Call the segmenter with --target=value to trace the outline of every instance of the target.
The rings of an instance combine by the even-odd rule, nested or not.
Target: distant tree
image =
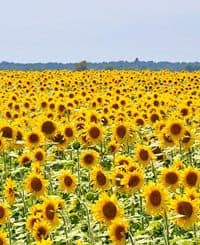
[[[84,60],[80,62],[75,64],[75,70],[78,71],[82,71],[87,70],[87,62]]]

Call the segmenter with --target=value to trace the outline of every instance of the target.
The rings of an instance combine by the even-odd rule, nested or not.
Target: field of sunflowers
[[[23,244],[50,245],[66,245],[143,244],[151,245],[155,244],[176,245],[200,244],[200,76],[200,72],[138,71],[43,71],[39,72],[29,71],[0,71],[0,245],[19,245]]]

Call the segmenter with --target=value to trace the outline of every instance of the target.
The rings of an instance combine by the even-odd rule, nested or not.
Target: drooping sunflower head
[[[9,208],[6,204],[1,202],[0,205],[0,224],[2,224],[6,223],[9,218],[10,214],[10,212]]]
[[[4,188],[4,195],[6,199],[9,204],[13,204],[15,200],[16,194],[16,182],[10,178],[6,179],[6,180]]]
[[[126,243],[126,235],[128,231],[128,222],[126,220],[119,218],[115,218],[111,223],[111,224],[108,229],[109,236],[112,241],[112,244],[117,245],[125,245]]]
[[[32,160],[32,154],[29,152],[24,152],[21,156],[20,155],[18,160],[20,164],[20,165],[25,166],[26,166],[30,164]]]
[[[33,235],[35,239],[41,241],[42,239],[46,239],[48,235],[50,232],[51,228],[48,222],[44,220],[40,220],[42,221],[38,221],[34,224],[33,231]]]
[[[0,232],[0,244],[3,245],[8,245],[9,244],[7,236],[7,232],[1,231]]]

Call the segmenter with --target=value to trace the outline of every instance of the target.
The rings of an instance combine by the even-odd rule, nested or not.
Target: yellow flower
[[[26,178],[24,182],[25,182],[25,187],[26,191],[32,193],[35,197],[39,197],[44,195],[46,193],[47,189],[47,187],[48,181],[44,179],[44,177],[40,174],[36,174],[38,173],[31,172]]]
[[[77,179],[76,178],[72,173],[67,170],[61,170],[60,174],[59,175],[59,185],[60,189],[68,193],[70,193],[74,191],[76,187],[77,183]]]
[[[187,229],[189,229],[193,227],[193,225],[197,223],[199,219],[199,209],[196,200],[192,200],[186,197],[187,196],[180,197],[182,196],[177,196],[175,200],[172,200],[171,207],[172,209],[175,213],[175,215],[178,215],[182,217],[173,218],[175,223],[182,228]]]
[[[97,152],[94,150],[87,150],[83,151],[80,155],[80,164],[84,167],[88,168],[89,169],[93,167],[99,163],[99,156],[98,152]]]
[[[161,171],[159,179],[160,179],[160,184],[161,182],[163,186],[172,189],[170,190],[174,190],[179,186],[180,182],[180,175],[177,169],[173,167],[169,167],[171,168],[163,168]]]
[[[5,224],[8,220],[10,215],[10,211],[8,206],[4,203],[1,202],[0,205],[0,224]]]
[[[126,192],[129,193],[133,193],[140,189],[141,189],[142,185],[143,187],[144,181],[144,174],[142,170],[135,170],[135,171],[127,173],[122,181],[122,184],[125,185],[126,189]]]
[[[189,166],[190,167],[188,167],[183,171],[182,176],[182,181],[184,186],[190,188],[196,188],[198,185],[200,181],[200,173],[199,169]]]
[[[49,234],[51,229],[49,223],[47,221],[43,220],[39,221],[38,221],[34,224],[33,231],[33,235],[35,239],[41,241],[42,239],[46,239],[48,235]]]
[[[125,245],[126,243],[126,235],[128,231],[128,222],[126,220],[119,218],[117,218],[113,220],[111,224],[108,228],[108,230],[109,236],[112,241],[112,244],[115,245]]]
[[[151,162],[149,161],[153,159],[153,154],[150,147],[138,145],[136,149],[136,160],[143,166],[145,167]]]
[[[0,232],[0,244],[3,245],[9,245],[9,243],[7,237],[7,232],[1,231]]]
[[[48,221],[52,228],[53,226],[54,228],[58,226],[59,224],[59,219],[56,212],[57,212],[58,206],[58,204],[57,199],[52,196],[52,197],[49,196],[45,198],[43,204],[43,217]]]
[[[104,171],[100,165],[96,166],[91,170],[91,179],[93,186],[94,190],[105,190],[109,189],[110,185],[109,184],[109,179],[108,174]]]
[[[144,190],[143,195],[146,201],[146,211],[151,215],[155,216],[159,215],[163,215],[165,210],[167,209],[167,206],[168,196],[166,192],[160,184],[156,184],[151,182],[152,183],[150,183],[144,187]]]
[[[14,203],[16,195],[16,182],[10,178],[6,179],[6,180],[4,188],[4,195],[8,203],[12,205]]]
[[[110,225],[111,221],[118,217],[124,216],[123,215],[123,210],[120,206],[114,194],[110,198],[106,193],[102,193],[99,199],[96,203],[97,204],[93,204],[92,210],[95,217],[98,221],[102,221],[103,222],[107,225]]]

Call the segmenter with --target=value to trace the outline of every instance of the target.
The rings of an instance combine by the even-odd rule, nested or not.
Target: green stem
[[[130,239],[131,245],[134,245],[135,244],[134,241],[133,237],[130,231],[129,230],[128,235]]]
[[[169,238],[169,227],[167,213],[165,209],[164,216],[165,221],[166,233],[165,239],[166,241],[166,245],[170,245]]]
[[[66,237],[66,244],[68,245],[69,243],[68,238],[69,240],[68,235],[68,225],[63,212],[62,209],[60,213],[61,215],[63,220],[65,233]]]
[[[141,221],[141,230],[144,230],[144,226],[143,213],[143,207],[142,200],[142,196],[139,197],[140,203],[140,207]]]

